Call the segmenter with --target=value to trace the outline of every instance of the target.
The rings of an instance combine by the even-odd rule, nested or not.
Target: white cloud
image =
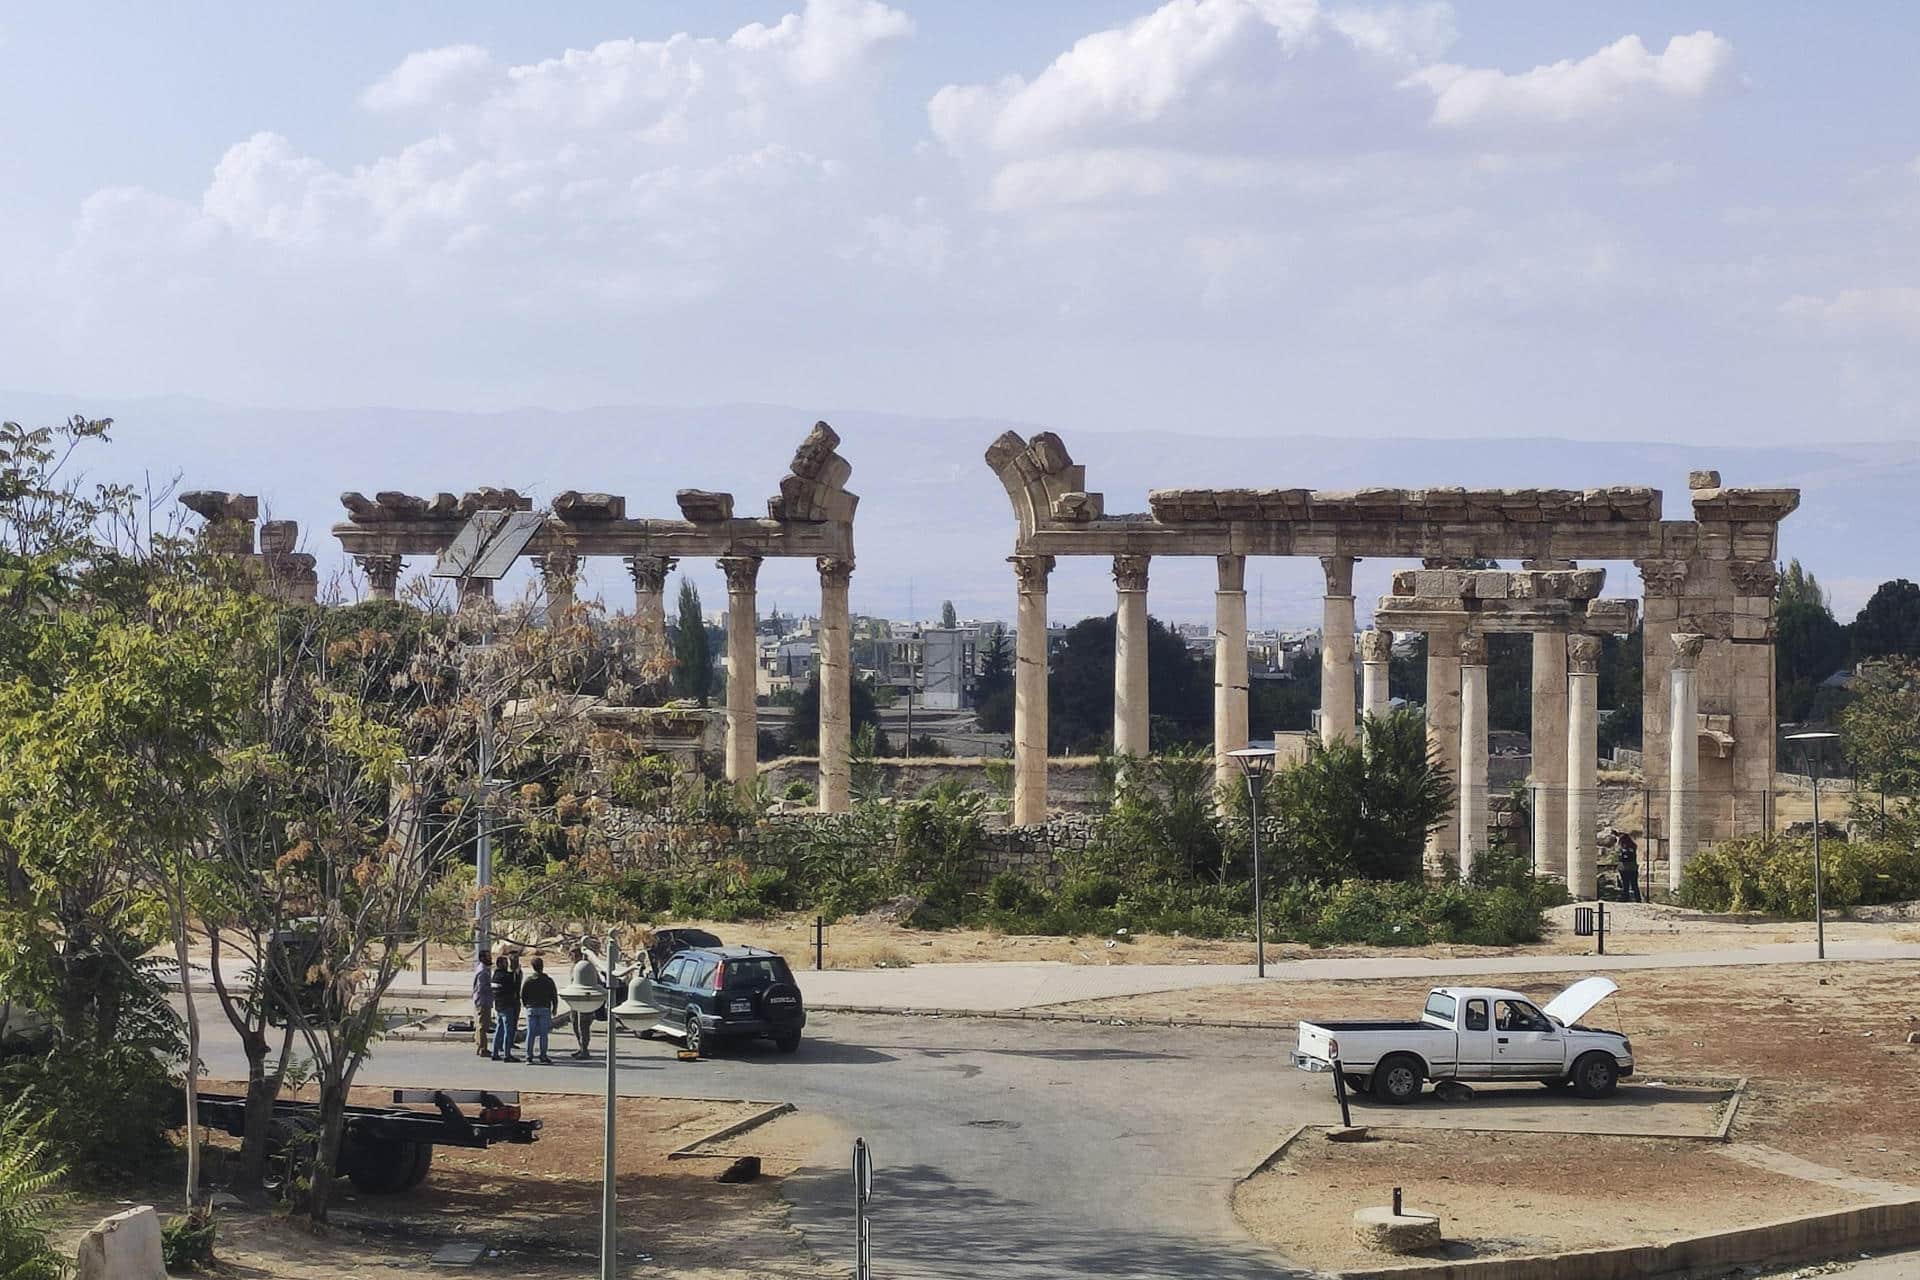
[[[402,111],[437,106],[483,85],[497,70],[488,51],[469,43],[411,53],[393,70],[365,90],[361,96],[361,105],[376,111]]]
[[[1660,119],[1675,109],[1729,90],[1735,82],[1732,44],[1708,30],[1671,38],[1660,54],[1650,52],[1638,35],[1629,35],[1580,60],[1563,60],[1518,74],[1441,64],[1424,69],[1411,78],[1435,93],[1432,121],[1438,127],[1459,130],[1525,131],[1554,128],[1601,132]]]
[[[1843,289],[1829,296],[1798,295],[1781,306],[1783,315],[1844,336],[1881,336],[1920,337],[1920,288],[1908,286],[1881,286]]]

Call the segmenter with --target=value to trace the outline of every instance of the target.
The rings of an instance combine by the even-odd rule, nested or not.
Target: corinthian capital
[[[854,559],[846,557],[818,556],[816,560],[816,568],[823,587],[846,588],[850,582],[850,576],[855,566]]]
[[[1568,636],[1567,651],[1568,670],[1570,674],[1597,674],[1598,661],[1602,650],[1602,642],[1599,636],[1576,634]]]
[[[1359,644],[1362,663],[1388,663],[1391,659],[1394,636],[1392,632],[1378,629],[1370,629],[1360,634]]]
[[[626,564],[637,590],[657,594],[664,591],[666,580],[678,563],[675,557],[636,555],[626,557]]]
[[[1047,588],[1049,576],[1055,565],[1055,557],[1048,555],[1022,554],[1009,557],[1009,562],[1013,565],[1019,590],[1023,592],[1044,592]]]
[[[1707,637],[1703,634],[1689,633],[1673,633],[1670,637],[1673,649],[1672,669],[1692,670],[1696,665]]]
[[[1146,555],[1121,554],[1113,556],[1112,573],[1117,589],[1122,592],[1144,592],[1148,590],[1149,567],[1151,557]]]
[[[762,558],[756,555],[720,556],[717,562],[725,577],[730,595],[754,592]]]

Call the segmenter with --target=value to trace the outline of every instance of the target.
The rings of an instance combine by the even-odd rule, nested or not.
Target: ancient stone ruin
[[[1575,895],[1593,897],[1597,888],[1597,665],[1602,639],[1644,625],[1643,775],[1660,806],[1649,806],[1650,856],[1663,853],[1673,887],[1700,843],[1768,825],[1775,760],[1773,629],[1778,525],[1799,503],[1797,489],[1723,487],[1717,471],[1690,474],[1691,520],[1665,520],[1660,490],[1636,486],[1583,489],[1168,489],[1149,493],[1150,513],[1110,515],[1057,435],[1006,433],[985,454],[1014,506],[1017,613],[1014,820],[1043,822],[1047,804],[1047,582],[1060,555],[1111,556],[1116,587],[1115,749],[1139,755],[1147,746],[1146,589],[1153,556],[1212,556],[1218,569],[1214,630],[1216,771],[1223,782],[1235,778],[1227,754],[1247,742],[1248,685],[1245,574],[1248,556],[1315,556],[1325,573],[1320,731],[1328,740],[1355,733],[1353,567],[1361,556],[1414,561],[1375,609],[1375,629],[1360,637],[1364,715],[1385,712],[1392,630],[1421,631],[1427,638],[1427,729],[1430,748],[1459,780],[1455,819],[1430,838],[1429,867],[1455,863],[1467,871],[1488,841],[1486,636],[1502,631],[1532,636],[1534,847],[1539,874],[1565,878]],[[1601,599],[1606,574],[1595,561],[1632,561],[1641,575],[1646,603]],[[1483,559],[1521,566],[1510,570],[1468,569]]]

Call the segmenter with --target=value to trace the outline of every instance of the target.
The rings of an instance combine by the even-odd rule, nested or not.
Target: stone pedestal
[[[1461,675],[1458,631],[1430,631],[1427,635],[1426,733],[1429,756],[1444,768],[1456,794],[1461,771],[1459,758],[1461,695]],[[1456,814],[1451,814],[1428,836],[1425,859],[1428,875],[1437,875],[1448,861],[1457,863],[1459,856],[1459,825]]]
[[[1685,867],[1697,851],[1700,801],[1696,665],[1706,637],[1688,632],[1671,635],[1670,707],[1668,789],[1668,864],[1669,890],[1678,891]]]
[[[1597,898],[1597,837],[1598,815],[1597,770],[1597,665],[1601,649],[1599,637],[1578,635],[1568,638],[1568,770],[1566,847],[1568,892],[1577,899]]]
[[[495,587],[494,580],[463,578],[458,580],[458,609],[463,610],[475,608],[490,608],[494,602]]]
[[[1488,842],[1488,812],[1489,768],[1487,642],[1485,636],[1468,634],[1460,642],[1461,677],[1459,779],[1460,844],[1459,867],[1462,878],[1470,874],[1476,861],[1485,853]]]
[[[354,557],[365,580],[368,599],[390,601],[396,598],[398,581],[404,569],[404,558],[397,555],[364,555]]]
[[[1352,583],[1355,558],[1344,556],[1321,556],[1327,592],[1323,602],[1322,655],[1320,700],[1322,741],[1329,743],[1341,737],[1351,738],[1354,730],[1354,601]]]
[[[853,561],[821,556],[816,561],[821,587],[819,634],[818,806],[822,813],[846,812],[850,807],[851,759],[850,621],[848,595]]]
[[[1354,1238],[1359,1245],[1372,1251],[1400,1254],[1410,1253],[1439,1246],[1443,1241],[1438,1215],[1404,1210],[1396,1214],[1390,1205],[1356,1210],[1353,1220]]]
[[[1543,632],[1532,636],[1531,713],[1531,768],[1530,791],[1536,875],[1565,881],[1567,873],[1566,856],[1567,723],[1568,695],[1565,633]]]
[[[1239,768],[1227,753],[1248,746],[1248,654],[1246,621],[1245,556],[1225,555],[1217,556],[1218,580],[1214,637],[1214,747],[1216,785],[1241,786]]]
[[[1393,639],[1392,632],[1373,629],[1361,634],[1359,646],[1362,663],[1362,711],[1365,718],[1383,719],[1391,713],[1390,686],[1390,667]]]
[[[1113,748],[1117,756],[1145,758],[1149,753],[1148,619],[1147,597],[1149,557],[1142,555],[1120,555],[1113,558],[1113,574],[1116,586],[1115,697]]]
[[[76,1280],[166,1280],[167,1274],[163,1259],[161,1222],[152,1206],[140,1206],[103,1219],[83,1236],[78,1246],[75,1272]]]
[[[1048,710],[1047,584],[1055,559],[1045,555],[1017,555],[1009,558],[1016,572],[1018,594],[1015,675],[1014,775],[1013,822],[1019,825],[1037,824],[1046,821],[1047,786]]]
[[[717,561],[727,581],[728,611],[726,630],[727,669],[725,779],[743,789],[757,777],[757,574],[762,562],[760,556],[722,556]]]
[[[678,561],[670,556],[626,556],[627,567],[634,584],[634,616],[639,655],[643,664],[663,662],[668,653],[665,595],[665,583]]]

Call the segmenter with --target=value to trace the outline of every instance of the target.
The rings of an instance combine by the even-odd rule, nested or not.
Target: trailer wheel
[[[1383,1103],[1401,1105],[1414,1101],[1421,1093],[1425,1072],[1421,1063],[1410,1054],[1393,1054],[1380,1062],[1372,1074],[1372,1084],[1375,1097]]]
[[[317,1144],[319,1124],[317,1115],[297,1114],[277,1116],[269,1122],[266,1144],[267,1166],[264,1188],[276,1196],[283,1196],[290,1192],[296,1180],[310,1169]]]
[[[415,1154],[413,1164],[401,1190],[409,1191],[421,1185],[429,1175],[434,1148],[432,1143],[415,1143],[413,1145]]]
[[[379,1140],[354,1142],[350,1156],[344,1149],[341,1162],[343,1172],[357,1190],[370,1195],[394,1195],[412,1186],[419,1144],[397,1139]]]

